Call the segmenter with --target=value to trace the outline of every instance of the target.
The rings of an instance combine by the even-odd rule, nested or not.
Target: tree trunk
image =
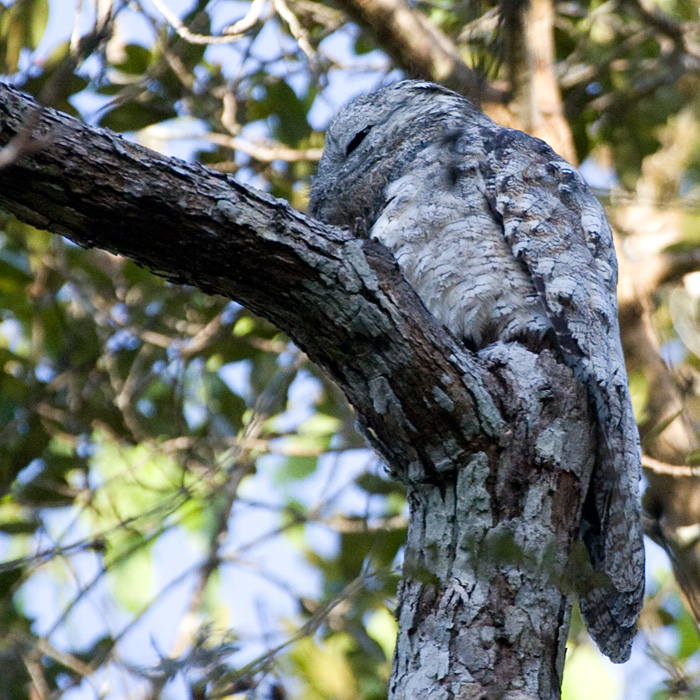
[[[573,589],[578,570],[576,540],[582,500],[592,466],[592,436],[585,393],[572,379],[571,373],[547,352],[537,356],[516,345],[495,345],[481,353],[484,366],[501,385],[500,408],[506,421],[498,439],[434,477],[415,474],[409,483],[410,520],[403,580],[399,589],[399,633],[389,698],[468,698],[472,700],[558,698],[572,602],[562,593]]]
[[[404,577],[399,589],[399,635],[390,689],[393,699],[477,698],[544,699],[558,698],[570,610],[569,594],[585,567],[577,565],[579,520],[593,462],[594,444],[585,390],[548,351],[536,355],[519,346],[497,343],[478,354],[468,352],[435,321],[406,282],[388,251],[377,243],[309,219],[269,195],[243,187],[225,175],[162,156],[52,110],[40,110],[29,97],[0,84],[0,147],[12,142],[10,164],[0,171],[0,207],[33,225],[65,236],[83,246],[96,246],[127,256],[169,279],[233,298],[275,323],[335,379],[357,411],[360,426],[395,476],[407,484],[411,511]]]

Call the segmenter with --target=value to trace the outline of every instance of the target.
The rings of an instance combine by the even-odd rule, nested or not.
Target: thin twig
[[[151,0],[155,7],[179,36],[189,43],[201,45],[209,45],[228,44],[238,41],[245,36],[244,32],[251,28],[260,18],[261,11],[266,0],[254,0],[249,11],[245,17],[224,30],[227,34],[217,36],[200,34],[189,30],[179,18],[162,0]]]
[[[645,455],[642,458],[642,466],[656,474],[660,474],[679,478],[684,477],[700,477],[700,466],[684,465],[675,465],[666,463]]]
[[[288,162],[311,161],[316,161],[320,160],[323,150],[322,148],[294,149],[280,144],[256,144],[236,136],[229,136],[224,134],[210,133],[201,137],[202,139],[231,149],[240,151],[262,162],[270,163],[279,160]]]
[[[365,587],[369,578],[377,576],[377,574],[369,574],[363,571],[341,591],[339,595],[331,599],[331,601],[315,610],[307,621],[286,639],[256,659],[241,668],[227,680],[226,687],[219,689],[214,688],[208,696],[214,700],[230,694],[231,684],[236,680],[250,675],[267,663],[286,647],[312,634],[324,623],[335,608],[344,603]]]
[[[272,0],[274,8],[279,16],[283,19],[300,48],[311,62],[315,62],[317,58],[316,54],[309,41],[307,32],[301,25],[297,17],[290,9],[284,0]]]

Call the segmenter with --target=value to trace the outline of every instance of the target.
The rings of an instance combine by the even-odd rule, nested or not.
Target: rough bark
[[[482,353],[481,359],[502,385],[500,409],[507,423],[498,441],[485,451],[475,453],[436,482],[429,478],[409,482],[410,520],[403,580],[399,590],[399,633],[390,688],[390,698],[466,698],[470,700],[558,698],[572,603],[561,592],[574,590],[582,573],[580,551],[572,550],[580,516],[581,495],[586,491],[592,463],[592,438],[584,393],[571,382],[571,374],[547,353],[537,356],[517,346],[497,345]],[[552,393],[552,385],[559,380],[568,390]]]
[[[390,692],[391,698],[475,698],[549,699],[558,697],[570,608],[569,594],[583,570],[575,565],[581,504],[587,490],[594,450],[585,391],[548,351],[535,355],[516,345],[495,344],[478,355],[467,352],[430,316],[401,275],[388,250],[347,230],[321,225],[266,194],[242,187],[225,175],[163,156],[49,109],[37,114],[37,105],[16,90],[0,84],[0,146],[5,146],[29,124],[33,132],[21,157],[0,172],[0,208],[37,227],[61,234],[84,246],[96,246],[127,256],[166,278],[238,300],[277,325],[335,379],[357,411],[364,432],[397,478],[407,483],[411,508],[405,575],[399,591],[399,635]]]

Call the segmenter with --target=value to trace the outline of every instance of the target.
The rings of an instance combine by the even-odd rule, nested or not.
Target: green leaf
[[[348,634],[337,634],[332,637],[319,643],[307,636],[294,646],[291,656],[307,686],[301,695],[311,700],[357,700],[357,689],[353,673],[347,662],[346,655],[353,646],[353,639]]]
[[[48,22],[49,12],[49,0],[20,0],[8,8],[0,8],[0,64],[2,68],[2,73],[11,74],[17,72],[20,53],[23,48],[33,50],[37,48],[44,34]]]
[[[683,659],[687,659],[697,652],[700,647],[700,642],[696,625],[691,615],[684,609],[683,610],[675,626],[679,636],[678,658]]]
[[[176,117],[177,113],[172,103],[166,100],[151,95],[145,102],[126,102],[116,107],[102,116],[100,120],[100,126],[106,127],[120,133],[136,131],[167,120]]]
[[[297,146],[301,140],[308,137],[312,131],[308,123],[307,114],[310,105],[299,98],[296,93],[285,81],[276,79],[265,85],[265,95],[263,99],[257,100],[250,99],[248,103],[248,120],[253,121],[272,118],[270,124],[273,135],[282,142],[292,146]]]
[[[299,480],[305,479],[316,471],[318,462],[318,458],[308,457],[293,456],[286,459],[286,464],[277,473],[280,481]]]
[[[364,55],[376,49],[377,49],[377,45],[367,36],[363,33],[360,33],[355,40],[354,45],[354,50],[357,55]]]
[[[139,44],[129,44],[123,47],[124,57],[122,61],[114,64],[114,67],[125,73],[141,76],[147,71],[153,58],[151,51],[147,48]]]
[[[48,58],[42,64],[42,71],[37,75],[27,78],[21,85],[22,90],[36,96],[41,95],[47,84],[51,83],[52,102],[51,106],[62,111],[74,116],[79,116],[69,98],[85,89],[88,84],[86,79],[74,71],[65,76],[66,66],[73,60],[70,56],[70,42],[64,42],[55,46]]]
[[[30,535],[35,533],[39,526],[38,522],[34,520],[17,520],[15,521],[8,521],[0,522],[0,532],[3,532],[9,535]]]
[[[150,547],[144,546],[129,554],[129,556],[110,568],[108,580],[115,597],[125,610],[135,612],[147,603],[153,593],[153,571]],[[130,542],[129,544],[138,544],[138,542]]]
[[[384,653],[386,659],[391,659],[393,655],[398,629],[396,618],[386,607],[381,607],[372,613],[367,623],[367,632],[381,647]]]
[[[337,417],[316,413],[301,424],[298,428],[298,434],[313,437],[324,437],[329,436],[337,432],[341,426],[341,422]]]
[[[405,488],[398,482],[394,480],[365,472],[358,477],[355,482],[360,488],[373,495],[387,495],[397,493],[402,495],[405,494]]]

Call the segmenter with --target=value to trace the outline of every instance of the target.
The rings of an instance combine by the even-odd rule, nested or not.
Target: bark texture
[[[518,346],[497,345],[479,353],[486,368],[502,385],[500,410],[507,423],[497,442],[441,475],[440,481],[413,479],[408,486],[411,510],[404,575],[399,591],[399,631],[390,691],[390,698],[430,699],[514,700],[558,698],[572,603],[561,592],[574,590],[584,578],[585,552],[571,546],[577,535],[582,494],[586,489],[593,460],[591,427],[585,393],[571,381],[571,372],[546,353],[535,355]],[[551,391],[557,381],[572,391]]]
[[[12,88],[0,85],[0,146],[5,146],[30,124],[29,148],[0,173],[0,208],[37,227],[61,234],[84,246],[97,246],[129,257],[164,277],[238,300],[277,325],[335,379],[357,411],[361,427],[394,474],[408,485],[411,513],[405,575],[399,591],[399,636],[390,691],[391,698],[471,698],[549,699],[558,697],[570,606],[567,596],[585,570],[577,564],[579,519],[593,460],[593,444],[585,390],[548,351],[536,355],[513,345],[495,344],[475,356],[454,340],[425,309],[384,247],[350,232],[310,220],[277,199],[243,187],[225,175],[163,156],[49,109],[37,114],[37,104]]]

